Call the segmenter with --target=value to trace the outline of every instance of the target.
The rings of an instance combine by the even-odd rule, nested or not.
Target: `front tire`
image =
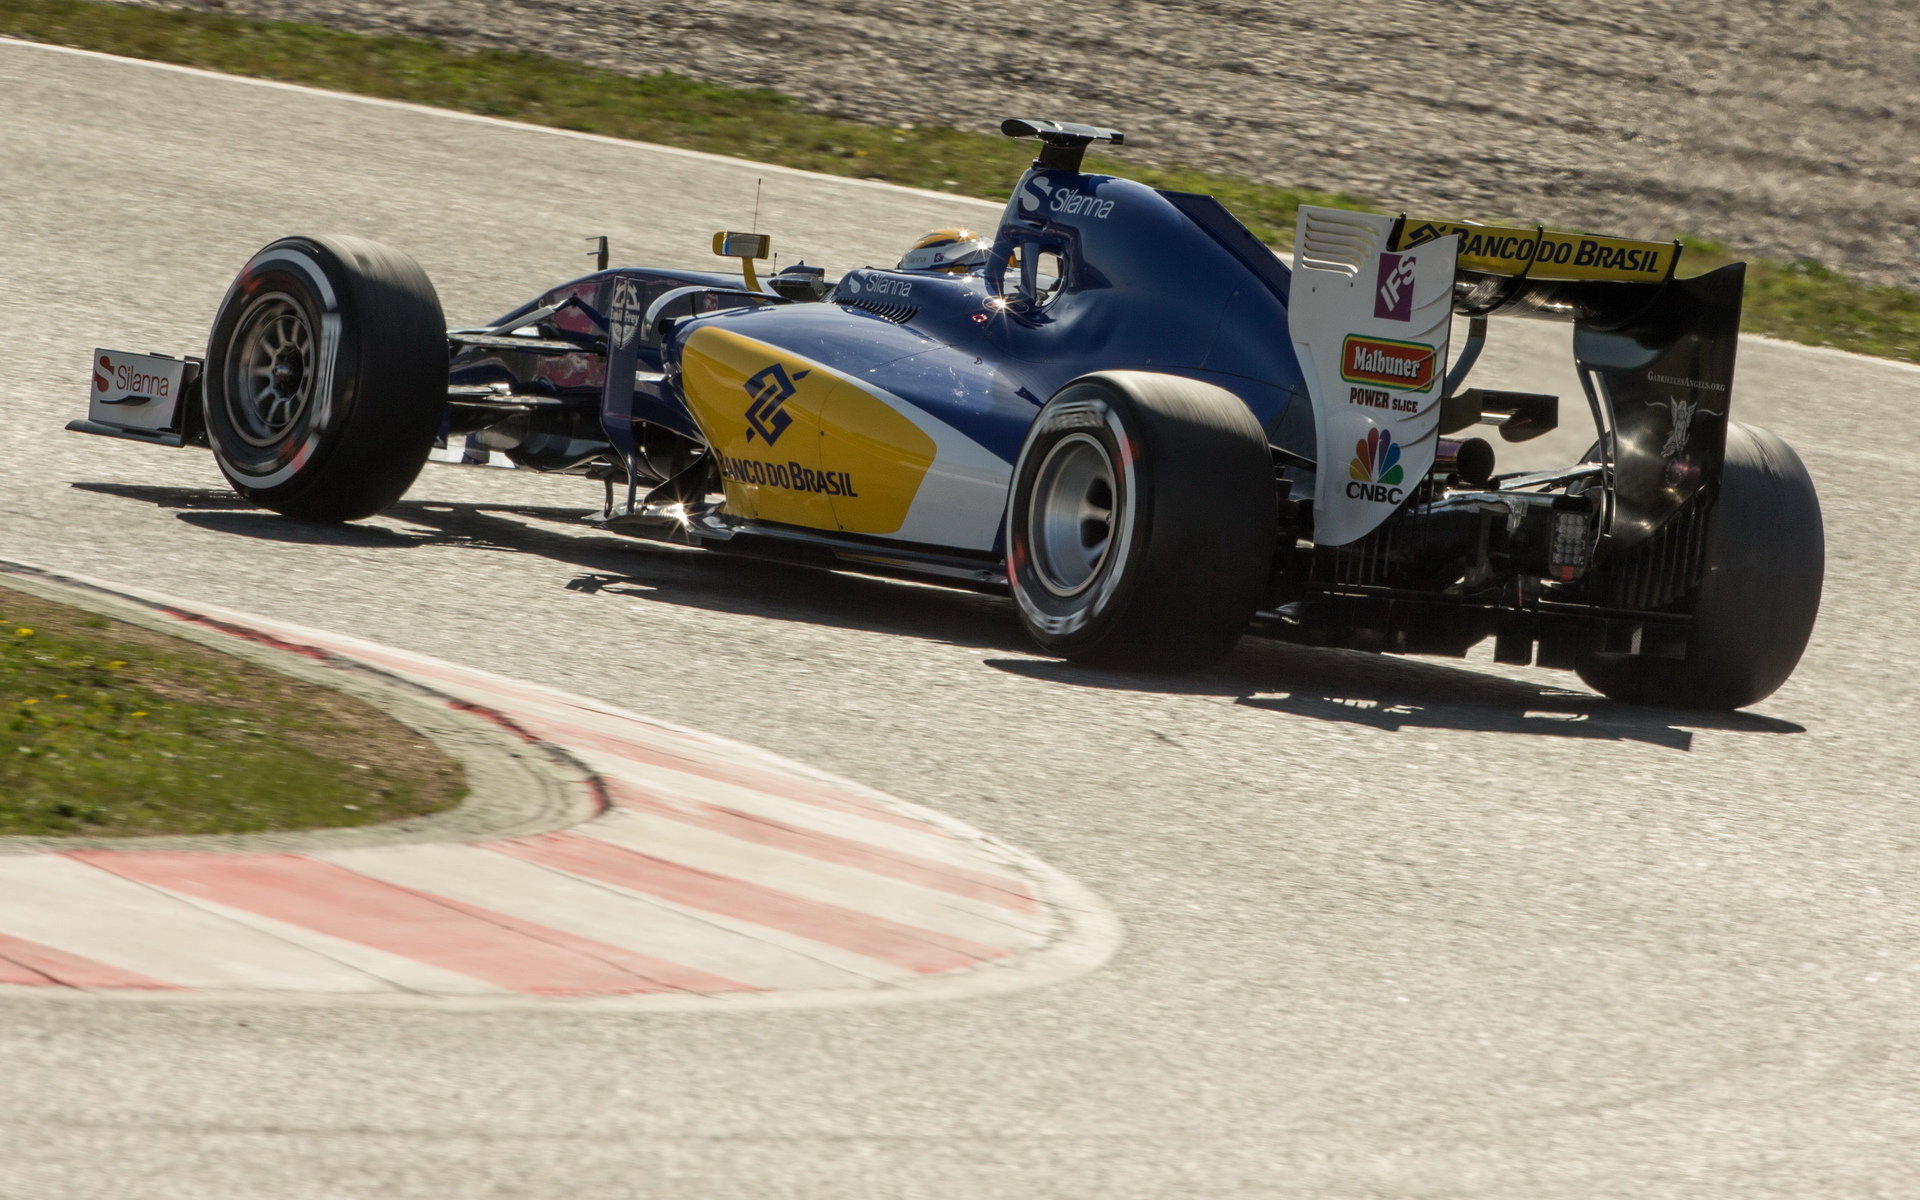
[[[1585,683],[1612,699],[1649,706],[1733,710],[1753,704],[1776,691],[1794,671],[1808,641],[1818,613],[1824,575],[1824,532],[1817,494],[1804,464],[1784,440],[1764,429],[1729,422],[1721,481],[1707,536],[1705,574],[1696,595],[1693,632],[1685,659],[1591,653],[1575,665]]]
[[[1272,460],[1263,431],[1242,400],[1223,389],[1188,379],[1138,372],[1110,372],[1081,378],[1063,388],[1037,415],[1015,468],[1006,525],[1009,585],[1026,629],[1043,650],[1080,663],[1134,670],[1185,671],[1207,666],[1231,650],[1260,604],[1270,569],[1276,533],[1276,494]]]
[[[210,332],[203,388],[205,426],[217,463],[237,493],[254,503],[296,519],[335,522],[368,517],[394,503],[411,486],[433,445],[446,399],[448,355],[444,317],[430,280],[411,258],[361,238],[331,236],[280,238],[253,256],[229,287]]]

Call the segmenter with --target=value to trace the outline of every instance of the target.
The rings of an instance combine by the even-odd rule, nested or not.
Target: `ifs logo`
[[[1413,286],[1416,256],[1391,253],[1382,253],[1380,260],[1374,318],[1403,322],[1411,321]]]
[[[1356,453],[1349,465],[1350,480],[1345,491],[1349,498],[1388,503],[1398,503],[1404,493],[1400,486],[1404,479],[1400,447],[1394,443],[1391,431],[1371,428],[1366,438],[1356,441]]]
[[[764,368],[745,381],[744,388],[751,400],[745,416],[748,426],[747,441],[752,442],[756,434],[768,445],[774,444],[794,420],[782,407],[796,392],[795,382],[806,377],[811,372],[804,370],[790,376],[782,365],[775,363]]]

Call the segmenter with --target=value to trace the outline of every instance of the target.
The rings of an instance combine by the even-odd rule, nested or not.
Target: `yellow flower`
[[[118,669],[123,667],[127,664],[122,660],[112,660],[107,665],[107,669]]]
[[[141,718],[147,717],[149,714],[145,711],[136,711],[130,714],[132,717]]]
[[[28,698],[22,701],[22,705],[34,705],[39,702],[37,698]]]
[[[15,631],[16,636],[23,637],[32,636],[35,632],[32,628],[24,627],[18,627]]]

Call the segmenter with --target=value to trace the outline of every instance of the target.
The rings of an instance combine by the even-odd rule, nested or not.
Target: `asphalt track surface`
[[[1740,413],[1797,444],[1820,485],[1830,530],[1827,606],[1799,675],[1748,714],[1709,716],[1617,707],[1551,672],[1245,645],[1218,670],[1176,682],[1086,672],[1033,656],[1005,601],[857,577],[812,574],[580,532],[590,484],[434,467],[393,514],[346,530],[297,525],[235,504],[206,458],[60,433],[81,406],[92,345],[193,351],[232,270],[271,236],[316,227],[372,235],[419,256],[456,320],[488,317],[584,264],[582,237],[608,232],[621,259],[694,262],[714,226],[743,221],[762,177],[761,223],[786,250],[835,267],[887,259],[919,229],[986,212],[955,201],[0,43],[0,509],[0,554],[313,625],[550,684],[762,746],[959,817],[1068,871],[1113,905],[1128,940],[1101,972],[1009,996],[874,1009],[727,1014],[455,1013],[30,1001],[0,1003],[0,1195],[8,1197],[1169,1197],[1903,1197],[1920,1193],[1913,733],[1919,527],[1899,485],[1920,447],[1911,429],[1920,372],[1755,341],[1742,350]],[[1558,334],[1526,325],[1481,370],[1530,387]]]

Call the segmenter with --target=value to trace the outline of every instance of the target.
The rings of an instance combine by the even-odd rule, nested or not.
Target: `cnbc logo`
[[[764,368],[746,380],[744,388],[750,400],[745,416],[748,427],[745,440],[752,442],[756,434],[768,445],[774,444],[794,420],[784,409],[785,404],[795,393],[797,380],[805,378],[810,372],[805,370],[790,375],[781,364],[775,363]]]
[[[1389,430],[1370,429],[1365,438],[1357,441],[1355,455],[1349,464],[1350,481],[1345,485],[1348,498],[1384,503],[1398,503],[1404,495],[1403,483],[1405,473],[1401,463],[1401,451]]]
[[[1437,351],[1426,344],[1350,335],[1344,339],[1341,357],[1341,378],[1348,383],[1379,386],[1405,391],[1425,391],[1431,388],[1437,375]]]

